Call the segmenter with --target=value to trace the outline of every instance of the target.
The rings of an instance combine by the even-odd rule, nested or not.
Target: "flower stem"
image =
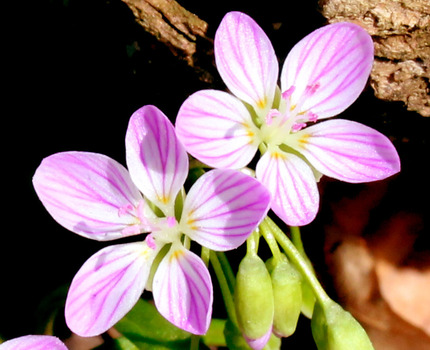
[[[234,288],[236,281],[236,279],[232,269],[228,260],[224,252],[216,252],[216,254],[218,258],[225,276],[231,293],[234,293]]]
[[[292,241],[295,246],[296,246],[297,250],[304,255],[305,255],[305,253],[302,240],[301,237],[300,228],[296,226],[291,226],[290,229]]]
[[[201,251],[201,257],[206,266],[208,267],[210,258],[210,249],[207,248],[202,246]]]
[[[261,224],[264,229],[271,231],[274,237],[282,248],[283,248],[289,258],[296,267],[307,281],[311,287],[316,297],[321,305],[325,305],[330,302],[332,302],[330,298],[322,287],[315,275],[310,266],[304,257],[296,247],[278,226],[267,216]]]
[[[228,317],[236,326],[237,324],[237,320],[235,311],[235,307],[232,294],[221,264],[215,252],[211,250],[210,255],[210,261],[213,267],[216,276],[218,280],[226,309]]]
[[[281,254],[282,254],[279,248],[278,244],[269,227],[268,226],[263,224],[264,225],[260,225],[260,232],[261,232],[269,247],[275,260],[275,261],[279,262],[282,258],[281,259]]]
[[[193,334],[191,335],[190,350],[198,350],[199,348],[200,336]]]

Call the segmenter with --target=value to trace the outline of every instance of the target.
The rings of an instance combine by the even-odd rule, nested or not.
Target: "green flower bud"
[[[314,311],[311,322],[312,334],[319,350],[374,350],[373,346],[365,331],[362,327],[349,312],[345,311],[341,306],[334,302],[322,307],[319,303],[315,303]]]
[[[275,309],[274,313],[273,328],[274,333],[282,337],[287,337],[293,334],[295,331],[300,314],[302,305],[302,298],[301,277],[293,265],[288,260],[284,254],[281,259],[270,258],[266,263],[271,275]]]
[[[302,280],[302,306],[301,311],[303,315],[310,319],[312,318],[313,311],[316,299],[314,294],[312,290],[312,288],[306,280]]]
[[[243,259],[239,265],[236,281],[235,292],[234,297],[238,324],[244,336],[250,339],[258,339],[265,335],[272,326],[274,311],[274,304],[272,286],[270,275],[263,260],[255,254],[247,254]]]

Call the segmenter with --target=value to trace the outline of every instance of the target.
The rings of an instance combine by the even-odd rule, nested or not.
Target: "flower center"
[[[124,229],[122,230],[122,234],[126,236],[143,233],[151,232],[151,239],[156,241],[158,243],[164,244],[171,243],[180,239],[180,231],[178,223],[174,216],[160,217],[156,216],[144,200],[141,200],[137,206],[129,204],[119,209],[118,214],[119,216],[130,215],[134,217],[134,222],[130,224]]]
[[[269,146],[278,146],[284,143],[288,135],[296,132],[304,128],[308,122],[316,122],[318,118],[317,115],[308,110],[303,110],[303,105],[306,100],[316,92],[319,87],[319,84],[314,84],[310,86],[307,86],[303,94],[297,101],[293,101],[292,97],[295,87],[293,86],[282,93],[279,105],[276,109],[272,109],[267,113],[261,126],[261,133],[262,141]]]
[[[178,223],[175,217],[166,217],[162,218],[158,218],[154,219],[154,223],[153,227],[152,234],[156,242],[164,244],[172,243],[180,240],[180,236],[181,234]]]

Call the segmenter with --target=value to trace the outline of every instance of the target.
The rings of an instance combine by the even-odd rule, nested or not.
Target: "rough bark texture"
[[[206,61],[211,60],[212,54],[212,45],[208,47],[207,43],[212,44],[211,39],[206,36],[208,24],[197,16],[181,6],[174,0],[122,0],[132,11],[137,22],[148,32],[169,48],[173,54],[185,60],[187,64],[194,68],[202,80],[209,82],[213,79],[210,66]],[[197,49],[197,42],[202,46]]]
[[[409,110],[416,111],[424,116],[430,116],[430,89],[429,85],[430,75],[430,2],[426,0],[319,0],[322,13],[330,22],[348,21],[357,23],[363,27],[372,35],[375,45],[375,61],[373,70],[371,74],[371,84],[375,91],[375,95],[380,99],[394,101],[403,101]]]

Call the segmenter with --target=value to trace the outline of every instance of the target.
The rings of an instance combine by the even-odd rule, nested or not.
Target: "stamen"
[[[312,122],[316,122],[318,119],[318,115],[310,111],[308,113],[307,111],[308,120]]]
[[[146,244],[147,242],[148,247],[154,250],[156,249],[156,243],[154,238],[152,234],[148,234],[145,239]]]
[[[306,128],[306,123],[295,123],[292,127],[292,132],[296,132],[304,128],[305,126]]]
[[[274,117],[277,117],[282,116],[280,112],[276,109],[271,109],[267,114],[265,118],[266,125],[271,125]]]
[[[288,98],[292,95],[295,90],[295,88],[296,87],[292,86],[286,90],[281,94],[282,98],[286,100]]]

